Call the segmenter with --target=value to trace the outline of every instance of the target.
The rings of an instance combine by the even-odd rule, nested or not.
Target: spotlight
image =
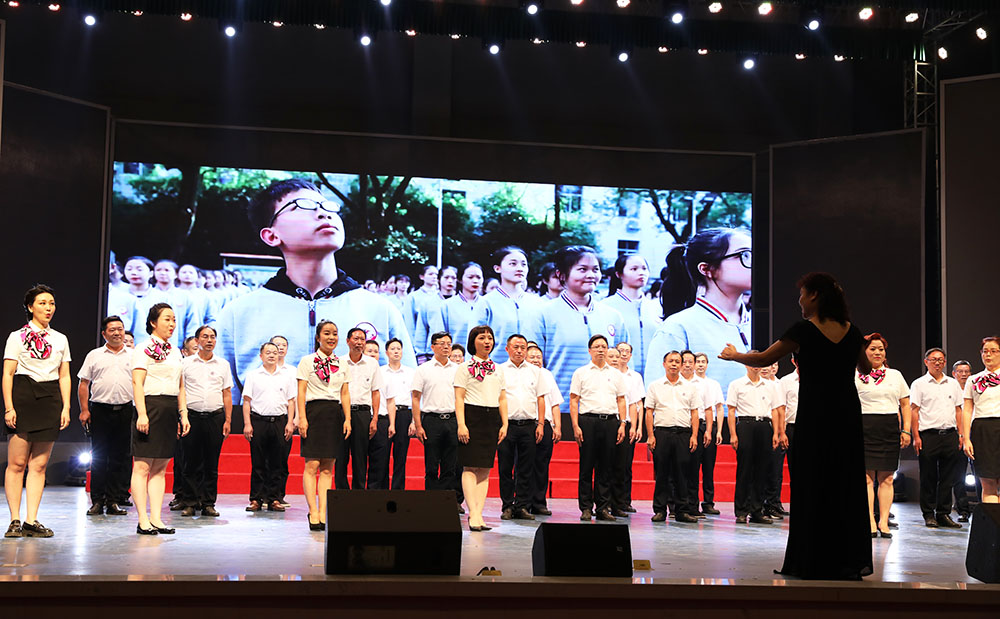
[[[747,58],[743,63],[743,68],[746,70],[751,70],[755,68],[756,64],[754,59],[750,58]]]
[[[134,10],[133,12],[132,10],[132,15],[137,17],[143,15],[143,11],[141,10]]]
[[[967,474],[965,477],[965,485],[968,487],[976,487],[976,480],[974,474]]]
[[[845,60],[845,57],[842,55],[834,55],[834,60],[837,62],[841,62]]]
[[[722,2],[712,2],[708,7],[708,11],[713,14],[717,14],[721,12],[723,8]]]
[[[56,3],[52,3],[48,5],[48,9],[53,12],[57,12],[61,9],[60,5]]]
[[[387,7],[391,5],[392,1],[393,0],[380,0],[381,5],[385,7]]]
[[[417,32],[416,31],[412,29],[407,29],[409,30],[405,30],[405,34],[408,36],[412,37],[416,36]]]
[[[16,8],[20,6],[20,3],[16,0],[9,0],[7,5],[13,8]]]
[[[283,22],[279,21],[273,21],[272,24],[273,27],[279,28],[283,26],[284,25]]]
[[[658,47],[657,51],[662,54],[663,53],[667,53],[669,50],[669,48],[665,46],[661,46],[659,47]]]
[[[360,44],[365,47],[370,46],[372,42],[372,38],[367,34],[362,34],[359,39]]]
[[[795,53],[795,59],[798,60],[802,60],[806,58],[806,55],[801,53],[797,53],[796,55]]]
[[[763,16],[769,15],[773,10],[773,6],[771,2],[764,1],[760,3],[758,7],[758,13]]]
[[[538,38],[535,38],[531,40],[533,44],[538,45],[542,44],[544,42],[542,39]]]
[[[225,35],[230,38],[235,37],[237,33],[237,31],[235,27],[230,25],[225,27],[224,32]]]
[[[323,30],[327,27],[326,26],[325,24],[317,23],[313,25],[315,26],[314,27],[319,30]]]
[[[904,19],[905,19],[906,23],[914,23],[919,20],[920,15],[916,12],[911,12],[906,15]]]
[[[616,0],[616,3],[618,7],[623,9],[628,7],[630,4],[630,0]]]
[[[190,13],[185,12],[180,14],[180,19],[185,22],[190,21],[193,19],[193,15]]]
[[[84,23],[88,26],[92,26],[96,25],[97,21],[96,17],[93,15],[88,14],[84,18]]]
[[[575,6],[578,6],[583,4],[583,0],[570,0],[571,4]]]
[[[677,25],[681,24],[684,20],[684,16],[683,12],[677,11],[672,14],[670,19],[673,24]]]
[[[526,12],[530,15],[536,15],[539,10],[538,4],[534,3],[529,3],[526,8]]]
[[[579,48],[585,48],[587,45],[588,44],[584,41],[578,41],[574,44]]]
[[[498,55],[501,50],[501,46],[497,43],[493,43],[489,45],[488,50],[491,55]]]
[[[986,40],[988,37],[988,33],[985,28],[980,27],[976,29],[976,36],[981,40]]]
[[[819,20],[815,18],[807,21],[806,28],[811,31],[815,31],[819,29],[821,24]]]
[[[893,480],[896,480],[898,477],[898,471],[894,471],[892,476]]]
[[[946,48],[944,47],[939,47],[938,50],[938,55],[941,60],[946,60],[948,57],[948,52]]]
[[[864,20],[869,20],[874,14],[873,8],[868,7],[864,7],[859,11],[858,15],[859,19]]]
[[[451,34],[450,37],[451,39],[456,40],[460,39],[462,35],[458,34]]]
[[[697,52],[700,55],[707,55],[709,52],[709,50],[704,48],[700,48],[702,49],[698,49]]]
[[[87,451],[79,453],[77,459],[79,464],[86,466],[90,464],[92,460],[92,455],[90,451]]]
[[[618,61],[622,63],[628,62],[629,58],[629,53],[626,51],[621,51],[617,56]]]

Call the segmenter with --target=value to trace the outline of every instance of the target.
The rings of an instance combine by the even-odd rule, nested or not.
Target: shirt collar
[[[119,351],[115,352],[106,344],[103,347],[103,351],[114,355],[126,354],[130,350],[127,346],[123,345]]]
[[[445,364],[440,364],[435,357],[431,357],[431,361],[435,366],[440,367],[448,367],[456,364],[452,363],[450,359],[449,358]]]
[[[698,297],[696,300],[696,304],[704,309],[718,319],[726,323],[730,322],[724,313],[702,297]],[[740,325],[747,324],[750,320],[750,315],[745,305],[741,303],[739,308],[740,318]]]
[[[594,307],[593,295],[589,295],[588,304],[585,308],[582,308],[569,299],[564,293],[560,293],[560,298],[574,310],[578,312],[585,313],[589,313],[593,311],[595,306]]]
[[[278,273],[266,282],[263,287],[270,290],[306,300],[315,300],[335,297],[347,292],[361,287],[361,285],[350,277],[341,269],[337,268],[337,279],[327,287],[317,292],[315,296],[311,296],[308,290],[298,286],[288,278],[286,268],[281,268]]]
[[[949,376],[943,373],[941,380],[935,380],[931,374],[928,371],[925,375],[928,382],[932,382],[939,385],[948,382]]]

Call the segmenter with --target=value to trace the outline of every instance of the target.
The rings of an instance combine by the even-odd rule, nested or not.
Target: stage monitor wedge
[[[533,576],[584,577],[615,577],[632,578],[632,558],[629,527],[625,525],[580,524],[572,523],[547,523],[540,524],[536,531],[532,549]]]
[[[353,491],[329,490],[328,495],[328,509],[325,560],[325,574],[398,574],[421,575],[460,575],[462,534],[454,491],[416,491],[382,490]]]

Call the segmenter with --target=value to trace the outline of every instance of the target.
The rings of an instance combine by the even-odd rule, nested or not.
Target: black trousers
[[[549,468],[553,452],[553,429],[551,424],[546,421],[543,427],[543,438],[535,447],[535,457],[533,473],[531,496],[531,507],[537,509],[547,507],[546,500],[549,483]]]
[[[396,431],[390,442],[390,450],[392,462],[392,469],[391,490],[401,490],[405,489],[407,455],[410,442],[409,427],[412,422],[412,412],[410,407],[396,406],[395,426]]]
[[[283,499],[284,491],[284,471],[287,467],[286,444],[284,437],[284,430],[288,421],[287,414],[268,418],[251,412],[251,425],[254,433],[250,443],[251,465],[250,500],[256,500],[268,505],[271,501]]]
[[[281,480],[279,485],[280,489],[280,497],[277,499],[283,502],[286,494],[289,475],[288,461],[292,449],[293,439],[291,438],[284,442],[284,455],[280,463],[280,468]]]
[[[952,430],[942,433],[935,430],[920,431],[922,448],[918,456],[920,485],[920,507],[924,518],[949,515],[952,509],[952,495],[953,489],[964,471],[966,456],[959,448],[958,430]]]
[[[441,490],[454,489],[456,485],[457,453],[458,440],[457,433],[457,419],[453,412],[447,420],[435,414],[423,414],[422,419],[422,425],[427,437],[424,443],[425,475],[425,490]]]
[[[714,507],[714,470],[717,454],[714,432],[709,447],[704,447],[704,435],[708,425],[701,419],[697,438],[698,442],[695,452],[691,454],[689,461],[688,477],[687,482],[689,496],[688,503],[695,508],[698,504],[699,471],[701,475],[703,492],[703,500],[701,504],[704,507]]]
[[[674,490],[674,509],[676,513],[697,514],[696,501],[691,501],[691,494],[688,488],[692,455],[688,447],[692,429],[679,427],[654,427],[654,436],[656,440],[654,453],[658,453],[654,466],[655,479],[653,509],[654,513],[668,513],[666,484],[671,483]]]
[[[498,467],[499,489],[503,510],[521,508],[527,510],[532,506],[535,457],[536,447],[535,439],[536,421],[529,419],[527,423],[511,420],[508,424],[508,432],[505,438],[498,446]]]
[[[631,505],[632,472],[635,446],[629,439],[631,423],[627,422],[625,426],[625,437],[620,444],[615,445],[612,484],[612,508],[622,510]]]
[[[736,482],[734,504],[736,517],[762,514],[768,474],[772,461],[772,439],[773,433],[770,421],[759,421],[749,418],[737,419],[737,435],[738,441]]]
[[[116,503],[128,496],[129,483],[123,484],[123,472],[131,477],[131,460],[130,456],[131,425],[134,409],[131,403],[120,405],[109,405],[90,401],[89,408],[91,413],[90,428],[92,448],[91,475],[91,499],[94,504]]]
[[[790,479],[793,474],[793,456],[790,448],[794,440],[795,423],[786,423],[785,432],[788,440],[789,448],[787,451],[787,463]]]
[[[351,435],[342,444],[342,450],[336,459],[334,477],[335,488],[339,490],[356,489],[363,490],[366,486],[368,449],[369,445],[369,428],[372,418],[372,413],[370,405],[352,405],[350,413],[351,417]],[[352,481],[348,482],[347,469],[349,461],[351,464]]]
[[[215,505],[218,492],[218,464],[224,439],[223,430],[225,415],[221,410],[208,413],[189,411],[190,432],[182,440],[184,447],[183,488],[185,505],[197,508]]]
[[[369,440],[368,453],[367,489],[389,490],[389,471],[390,439],[388,435],[389,425],[389,417],[380,415],[377,421],[377,429],[375,435]]]
[[[969,461],[964,457],[962,463],[959,469],[958,479],[954,485],[955,509],[959,515],[971,516],[971,510],[969,494],[969,489],[965,483],[965,478],[968,465],[976,479],[976,485],[974,489],[977,500],[981,495],[980,479],[975,474],[975,463]]]
[[[186,488],[184,480],[185,459],[183,446],[184,442],[183,439],[176,441],[173,462],[173,471],[172,492],[174,499],[183,504],[187,503],[186,494]]]
[[[767,477],[766,487],[764,499],[764,504],[766,508],[783,509],[781,502],[781,490],[783,482],[783,468],[786,455],[786,449],[779,447],[778,449],[772,450],[770,458],[770,465]]]
[[[618,415],[609,415],[605,420],[596,415],[580,414],[578,422],[583,434],[583,442],[580,446],[579,480],[578,487],[578,503],[581,511],[594,509],[595,505],[598,511],[611,509],[611,497],[612,475],[617,434],[620,423]]]

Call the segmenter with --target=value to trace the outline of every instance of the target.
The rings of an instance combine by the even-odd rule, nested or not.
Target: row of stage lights
[[[670,21],[676,25],[682,24],[686,16],[683,3],[676,2],[671,4]],[[542,7],[541,0],[522,0],[521,4],[526,12],[533,16],[538,14]],[[806,16],[803,26],[812,32],[820,29],[821,22],[818,14],[813,13]],[[758,14],[766,17],[773,12],[775,3],[763,0],[758,6]],[[862,7],[858,13],[858,18],[863,21],[869,21],[875,14],[871,7]],[[362,46],[367,47],[373,43],[372,35],[362,32],[357,39]],[[717,14],[723,11],[723,3],[718,1],[708,4],[708,13]],[[230,38],[235,37],[239,32],[233,24],[223,26],[223,33]],[[488,44],[487,49],[491,55],[498,55],[502,50],[501,43],[493,42]],[[910,12],[904,16],[905,23],[913,23],[919,21],[921,15],[917,12]],[[741,65],[748,71],[756,68],[757,62],[754,58],[746,58]],[[93,27],[97,24],[97,17],[92,14],[86,14],[83,19],[85,25]],[[975,32],[977,38],[984,42],[989,36],[988,30],[980,26]],[[617,53],[617,59],[624,64],[630,59],[630,52],[622,50]],[[937,51],[939,58],[945,61],[949,56],[947,49],[942,46]],[[616,0],[617,7],[625,9],[630,5],[631,0]],[[178,16],[183,21],[188,22],[193,20],[193,14],[185,12]],[[58,12],[62,8],[60,4],[54,2],[48,5],[49,11]],[[7,0],[8,7],[16,8],[20,6],[20,0]],[[392,0],[378,0],[381,5],[388,8],[392,4]],[[571,5],[580,6],[585,0],[569,0]],[[834,55],[834,61],[843,62],[846,58],[841,55]],[[698,55],[707,55],[709,50],[702,48],[697,50]],[[417,35],[416,30],[406,30],[405,34],[412,37]],[[586,42],[580,40],[574,44],[580,48],[586,47]],[[282,27],[284,22],[274,21],[270,23],[274,27]],[[142,16],[144,11],[136,10],[130,13],[135,16]],[[794,55],[797,60],[802,60],[807,57],[802,53]],[[670,50],[665,47],[659,47],[658,52],[665,53]],[[318,29],[325,29],[325,25],[317,23],[313,26]],[[531,41],[537,45],[545,42],[536,38]],[[459,39],[462,35],[452,34],[451,39]]]

